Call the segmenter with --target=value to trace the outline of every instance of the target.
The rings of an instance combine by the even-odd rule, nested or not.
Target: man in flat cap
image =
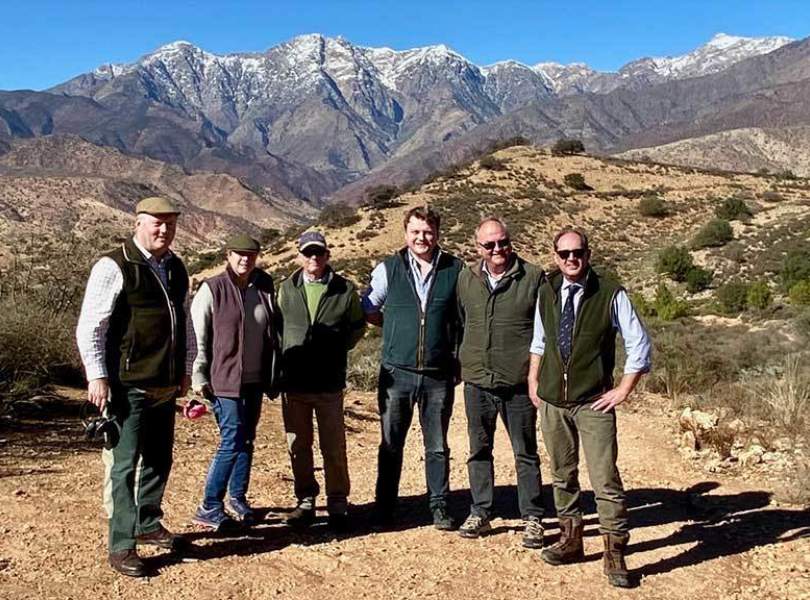
[[[207,474],[203,499],[192,520],[196,524],[216,531],[232,524],[232,517],[225,512],[225,494],[229,495],[228,508],[235,520],[247,525],[255,522],[256,516],[247,499],[257,424],[260,416],[262,394],[275,397],[275,378],[277,359],[276,321],[277,317],[272,277],[255,265],[260,251],[259,242],[245,234],[238,234],[226,241],[226,267],[222,273],[205,281],[194,297],[191,310],[198,351],[193,367],[192,386],[210,400],[220,433],[220,441]]]
[[[317,420],[320,446],[324,468],[328,525],[339,532],[348,529],[347,500],[350,489],[343,411],[343,396],[346,383],[347,353],[364,334],[365,318],[355,286],[332,269],[328,262],[330,255],[325,238],[320,232],[311,231],[303,234],[298,241],[298,261],[301,267],[280,284],[278,300],[282,323],[282,365],[283,415],[294,479],[294,489],[298,505],[287,517],[287,523],[295,527],[305,527],[313,523],[319,486],[315,478],[313,459],[313,413]]]
[[[104,503],[109,519],[109,561],[113,569],[127,576],[140,577],[149,573],[136,551],[136,544],[149,544],[176,551],[182,548],[184,540],[168,531],[161,523],[161,502],[172,463],[175,411],[175,398],[185,396],[190,384],[190,368],[195,352],[193,337],[187,343],[186,308],[188,277],[183,262],[169,249],[175,235],[179,210],[169,199],[152,196],[137,203],[134,235],[96,262],[90,274],[77,327],[77,341],[88,381],[88,400],[115,424],[118,435],[111,448],[104,448]]]

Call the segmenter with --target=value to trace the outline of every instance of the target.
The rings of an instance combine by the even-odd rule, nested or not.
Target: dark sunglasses
[[[492,241],[478,244],[487,251],[492,251],[496,248],[503,249],[511,247],[511,240],[508,238],[504,238],[500,240]]]
[[[577,259],[581,259],[587,254],[587,249],[583,248],[577,248],[570,250],[556,250],[556,254],[563,260],[567,260],[571,256]]]
[[[307,258],[316,257],[321,257],[325,255],[327,251],[325,248],[318,246],[311,246],[301,250],[301,254]]]

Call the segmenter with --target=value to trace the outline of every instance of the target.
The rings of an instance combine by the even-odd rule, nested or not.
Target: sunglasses
[[[505,249],[511,247],[511,240],[508,238],[504,238],[500,240],[492,241],[478,244],[487,251],[492,251],[497,248],[500,249]]]
[[[325,255],[327,251],[325,248],[318,246],[311,246],[307,247],[300,251],[302,255],[308,258],[315,257],[321,257]]]
[[[556,254],[563,260],[567,260],[571,256],[576,259],[581,259],[587,254],[587,249],[583,248],[577,248],[570,250],[556,250]]]

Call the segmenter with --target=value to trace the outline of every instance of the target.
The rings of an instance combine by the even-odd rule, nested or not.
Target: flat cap
[[[154,196],[156,197],[147,197],[138,202],[136,209],[136,213],[145,213],[154,215],[163,214],[180,214],[180,210],[171,200],[161,197]]]
[[[258,253],[261,249],[260,243],[249,235],[242,233],[241,233],[232,236],[226,241],[225,249],[234,251]]]
[[[298,246],[299,251],[304,249],[309,246],[318,246],[323,248],[327,248],[327,244],[324,236],[320,232],[314,231],[309,231],[304,233],[299,237]]]

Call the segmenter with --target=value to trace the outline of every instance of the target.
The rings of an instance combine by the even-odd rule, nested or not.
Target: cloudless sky
[[[160,46],[182,38],[215,54],[262,51],[303,33],[321,33],[331,37],[340,35],[356,45],[386,46],[399,50],[444,42],[479,66],[511,58],[531,65],[541,61],[584,62],[599,70],[614,70],[629,61],[645,56],[668,56],[687,53],[719,32],[750,37],[781,35],[798,38],[810,36],[810,0],[765,1],[761,0],[595,0],[591,1],[441,0],[314,0],[304,1],[176,0],[3,0],[0,10],[0,89],[44,89],[109,62],[132,62]]]

